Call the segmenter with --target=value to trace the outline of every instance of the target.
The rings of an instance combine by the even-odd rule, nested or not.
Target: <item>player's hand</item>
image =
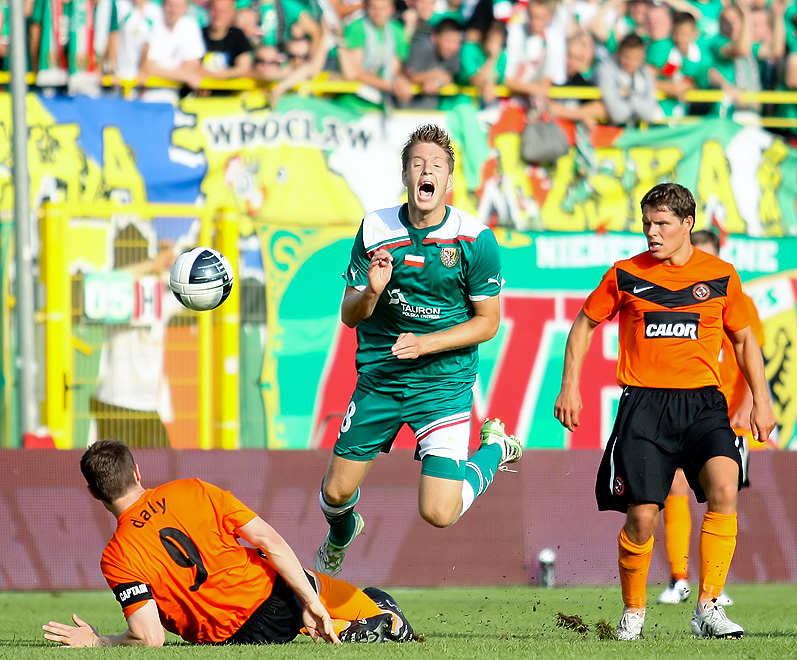
[[[750,426],[754,439],[762,443],[767,441],[776,424],[776,419],[771,406],[768,401],[764,403],[754,401],[752,410],[750,414]]]
[[[412,333],[401,333],[398,337],[391,350],[393,355],[399,359],[415,359],[424,354],[423,346],[425,337],[416,335]]]
[[[309,604],[305,604],[302,615],[304,625],[309,635],[314,642],[318,642],[321,639],[334,644],[341,644],[339,639],[334,630],[332,621],[328,613],[319,600],[317,600]]]
[[[90,647],[97,646],[99,639],[99,633],[93,626],[82,620],[76,614],[72,614],[72,619],[76,626],[51,621],[46,625],[42,626],[43,630],[47,631],[44,638],[54,642],[58,642],[67,647]]]
[[[579,426],[579,416],[583,406],[578,389],[562,389],[556,399],[554,410],[554,415],[563,426],[572,432]]]
[[[384,289],[392,277],[393,263],[393,257],[391,253],[384,249],[376,250],[369,263],[368,274],[369,287],[377,294],[381,294]]]

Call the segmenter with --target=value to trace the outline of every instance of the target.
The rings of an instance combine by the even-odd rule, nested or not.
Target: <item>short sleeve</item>
[[[47,5],[47,0],[35,0],[33,9],[31,15],[29,19],[30,23],[41,25],[43,23],[44,15]],[[44,42],[44,35],[42,35],[43,44]]]
[[[108,546],[103,554],[100,565],[104,577],[108,585],[122,609],[125,619],[145,605],[147,601],[154,599],[152,589],[145,576],[137,574],[122,557],[118,557],[115,550],[116,546]]]
[[[750,318],[748,305],[743,294],[740,279],[736,271],[734,270],[728,281],[727,296],[727,303],[723,311],[723,323],[726,328],[734,332],[741,330],[750,325]]]
[[[345,30],[344,39],[345,47],[349,49],[363,49],[365,44],[365,32],[362,19],[353,21]]]
[[[363,228],[362,222],[354,241],[351,252],[351,257],[347,269],[342,275],[347,285],[361,291],[368,285],[368,276],[369,258],[366,252],[363,240]]]
[[[467,42],[462,45],[460,53],[460,58],[461,64],[458,79],[463,84],[469,84],[470,78],[477,73],[486,60],[485,55],[479,43],[475,42]]]
[[[617,284],[616,264],[605,273],[599,285],[587,298],[582,308],[585,315],[594,322],[599,323],[611,318],[616,314],[620,306],[620,293]]]
[[[477,236],[474,247],[467,265],[465,276],[466,291],[470,301],[479,301],[499,295],[504,282],[501,273],[500,251],[495,237],[492,231],[488,229],[483,231]]]

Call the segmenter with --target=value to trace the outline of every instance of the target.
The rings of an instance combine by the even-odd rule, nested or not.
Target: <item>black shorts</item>
[[[220,644],[277,644],[290,642],[298,635],[303,625],[302,616],[303,609],[295,593],[278,573],[273,587],[271,595],[260,605],[235,634]],[[318,590],[314,577],[305,571],[310,583],[317,592]]]
[[[605,450],[598,472],[596,484],[596,497],[599,509],[626,512],[629,504],[642,503],[656,503],[661,509],[670,490],[676,469],[681,467],[699,502],[705,502],[706,498],[697,476],[708,459],[719,456],[727,456],[739,464],[739,484],[741,488],[743,471],[741,456],[736,444],[737,438],[730,425],[726,400],[716,387],[692,389],[665,389],[628,387],[623,390],[613,431]]]

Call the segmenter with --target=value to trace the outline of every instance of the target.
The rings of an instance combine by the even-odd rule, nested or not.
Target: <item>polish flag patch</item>
[[[404,265],[412,266],[419,268],[423,268],[425,260],[425,256],[418,256],[409,254],[405,254],[404,259]]]

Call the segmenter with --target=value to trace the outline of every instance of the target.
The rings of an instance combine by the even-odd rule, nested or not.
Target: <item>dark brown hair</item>
[[[95,442],[86,450],[81,458],[80,465],[81,471],[91,490],[104,502],[111,503],[120,498],[136,486],[137,482],[134,474],[135,462],[128,446],[121,441],[114,439],[106,439]]]
[[[688,216],[695,217],[696,205],[692,193],[685,187],[677,183],[670,182],[658,184],[645,194],[640,203],[643,213],[646,206],[659,210],[668,210],[677,216],[681,222]]]
[[[454,171],[454,152],[448,134],[441,128],[434,124],[427,124],[418,127],[410,136],[404,145],[401,152],[402,166],[402,170],[406,172],[411,150],[414,146],[425,143],[436,144],[442,148],[446,153],[450,173]]]
[[[693,231],[690,238],[692,245],[697,246],[708,244],[712,245],[716,254],[719,254],[720,248],[720,237],[714,232],[706,230]]]

